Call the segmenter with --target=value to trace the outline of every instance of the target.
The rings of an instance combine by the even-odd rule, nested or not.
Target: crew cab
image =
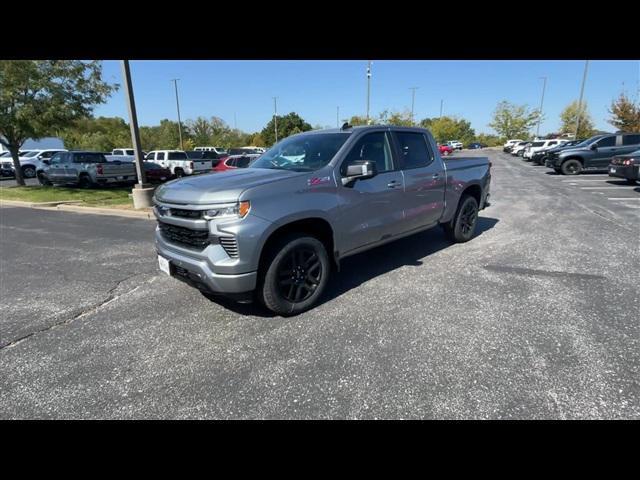
[[[42,150],[30,150],[19,154],[19,160],[22,172],[24,178],[35,178],[38,170],[42,169],[44,166],[43,160],[47,160],[59,152],[65,152],[68,150],[60,149],[46,149]],[[2,168],[7,170],[9,169],[14,170],[13,160],[10,155],[7,156],[2,158]]]
[[[439,225],[454,242],[467,242],[474,236],[479,211],[488,205],[492,166],[486,157],[442,159],[430,132],[420,128],[389,126],[370,126],[352,127],[346,124],[342,128],[304,132],[283,139],[245,168],[170,182],[160,186],[154,193],[154,212],[158,222],[155,234],[155,242],[160,270],[197,288],[207,296],[222,294],[243,301],[257,299],[270,310],[281,315],[296,314],[314,306],[323,294],[333,269],[338,268],[344,258]],[[301,159],[291,157],[302,151]]]
[[[179,177],[210,172],[212,167],[212,160],[208,159],[189,159],[185,151],[179,150],[160,150],[149,152],[146,156],[144,161],[152,161],[170,170],[172,175]]]
[[[613,157],[608,167],[608,174],[613,177],[624,178],[628,183],[633,185],[640,181],[640,149],[625,155],[621,155]]]
[[[584,171],[608,171],[610,161],[613,157],[630,153],[640,148],[640,133],[622,133],[618,134],[607,134],[597,135],[571,148],[550,154],[546,162],[547,167],[552,168],[558,173],[566,175],[577,175]]]
[[[135,183],[137,176],[134,163],[107,160],[102,152],[83,151],[67,151],[56,153],[51,159],[44,161],[44,167],[36,172],[41,185],[52,185],[73,184],[84,188],[88,188],[99,185],[118,183]]]

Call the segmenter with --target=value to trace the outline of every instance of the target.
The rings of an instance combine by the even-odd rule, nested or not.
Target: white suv
[[[66,152],[66,149],[44,149],[38,150],[21,151],[19,158],[20,163],[24,179],[25,178],[35,178],[38,170],[43,168],[42,160],[49,160],[55,153],[62,152]],[[2,164],[9,163],[13,167],[13,162],[10,156],[7,156],[2,159]]]
[[[188,175],[211,172],[212,168],[212,159],[189,159],[185,151],[177,150],[160,150],[150,152],[145,156],[145,161],[150,161],[158,164],[163,167],[170,169],[172,173],[177,177]]]
[[[534,154],[541,150],[558,146],[562,144],[567,143],[567,140],[559,139],[551,139],[549,140],[539,140],[533,141],[530,145],[526,147],[523,154],[523,158],[530,160]]]

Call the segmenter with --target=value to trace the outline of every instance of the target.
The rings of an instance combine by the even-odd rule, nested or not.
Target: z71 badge
[[[311,186],[315,186],[330,183],[330,176],[326,176],[324,177],[314,177],[310,179],[307,180],[308,185]]]

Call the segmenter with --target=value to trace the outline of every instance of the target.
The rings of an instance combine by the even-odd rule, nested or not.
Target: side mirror
[[[597,150],[598,148],[597,144],[595,143],[591,145],[590,148],[592,150]]]
[[[342,179],[342,184],[346,186],[359,179],[364,179],[371,178],[377,175],[377,168],[375,163],[366,159],[361,161],[357,161],[347,166],[346,175]]]

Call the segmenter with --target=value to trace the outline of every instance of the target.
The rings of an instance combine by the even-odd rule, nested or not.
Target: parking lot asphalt
[[[18,185],[14,177],[0,177],[0,188],[13,187]],[[29,179],[25,179],[25,185],[30,186],[35,186],[40,184],[37,178],[31,178]]]
[[[640,343],[638,274],[640,267],[640,187],[629,187],[599,176],[564,177],[500,152],[483,150],[462,155],[488,155],[493,163],[492,205],[481,212],[477,237],[468,243],[451,245],[437,228],[345,260],[321,306],[293,318],[273,317],[256,306],[211,302],[191,288],[158,272],[153,242],[154,221],[7,207],[0,208],[0,418],[439,418],[508,419],[640,418]]]

